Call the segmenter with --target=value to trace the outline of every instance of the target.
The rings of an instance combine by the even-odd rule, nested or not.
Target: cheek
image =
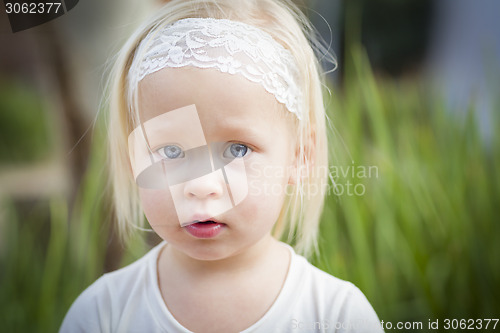
[[[275,164],[254,162],[249,164],[247,169],[248,185],[248,189],[247,206],[250,211],[252,210],[256,213],[264,212],[277,218],[282,207],[285,197],[287,188],[289,168],[282,164]]]
[[[274,197],[282,198],[285,194],[291,170],[290,166],[283,163],[284,157],[282,161],[274,160],[275,161],[261,159],[248,163],[246,170],[247,170],[248,186],[250,190],[249,193],[258,196],[262,196],[271,198]]]
[[[139,193],[143,209],[146,217],[150,225],[154,228],[157,226],[179,225],[178,219],[170,192],[167,190],[157,190],[140,188]]]

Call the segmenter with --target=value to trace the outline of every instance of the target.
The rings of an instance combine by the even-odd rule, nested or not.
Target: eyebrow
[[[258,139],[262,137],[263,131],[255,128],[256,127],[251,127],[244,124],[237,123],[237,121],[224,121],[219,124],[220,131],[227,131],[231,135],[240,135],[246,138],[253,139]]]
[[[198,133],[194,135],[190,134],[184,129],[174,125],[165,123],[161,126],[151,128],[147,130],[145,134],[152,148],[158,145],[165,144],[171,144],[175,143],[184,146],[185,149],[189,149],[207,144],[206,139],[204,133]]]

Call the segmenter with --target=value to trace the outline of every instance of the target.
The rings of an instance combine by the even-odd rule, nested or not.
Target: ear
[[[291,165],[291,171],[289,175],[289,179],[288,183],[291,185],[296,185],[299,180],[301,181],[309,177],[315,164],[316,150],[316,133],[312,129],[303,141],[299,136],[296,143]]]

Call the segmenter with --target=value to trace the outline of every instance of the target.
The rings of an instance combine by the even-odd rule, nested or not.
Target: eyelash
[[[249,146],[249,145],[237,142],[229,142],[229,145],[224,149],[223,153],[223,157],[230,158],[243,158],[255,150]],[[172,160],[185,157],[185,154],[181,147],[177,145],[166,145],[155,150],[162,158],[169,160]],[[226,152],[231,149],[232,145],[237,145],[242,146],[246,149],[244,154],[241,156],[226,156]],[[170,157],[168,156],[168,152],[165,152],[165,149],[169,147],[172,147],[179,148],[180,152],[177,153],[180,154],[174,157]],[[173,152],[172,150],[169,152]]]
[[[232,142],[234,143],[230,143],[230,145],[226,147],[226,148],[223,153],[223,156],[226,157],[225,155],[229,148],[230,150],[234,145],[238,145],[241,146],[245,148],[245,153],[241,156],[239,156],[239,158],[243,158],[244,157],[248,155],[249,153],[253,151],[249,146],[241,143],[236,143]],[[233,157],[229,156],[228,158],[238,158],[237,156],[232,155],[234,156]]]
[[[180,157],[179,156],[173,157],[169,157],[167,152],[165,152],[165,149],[169,147],[175,147],[179,149],[179,155],[183,155],[179,158],[183,158],[185,155],[183,149],[176,145],[167,145],[162,147],[161,147],[155,151],[162,157],[162,158],[170,160],[176,159]]]

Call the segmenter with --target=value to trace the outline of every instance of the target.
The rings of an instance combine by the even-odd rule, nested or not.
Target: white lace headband
[[[299,76],[293,55],[267,33],[253,26],[240,22],[224,19],[202,18],[185,18],[164,27],[158,31],[151,31],[139,46],[129,72],[129,79],[132,89],[136,89],[137,85],[145,76],[167,67],[172,68],[191,66],[202,68],[215,68],[224,73],[240,74],[249,80],[260,84],[291,112],[301,119],[303,114],[302,95],[297,82]]]

